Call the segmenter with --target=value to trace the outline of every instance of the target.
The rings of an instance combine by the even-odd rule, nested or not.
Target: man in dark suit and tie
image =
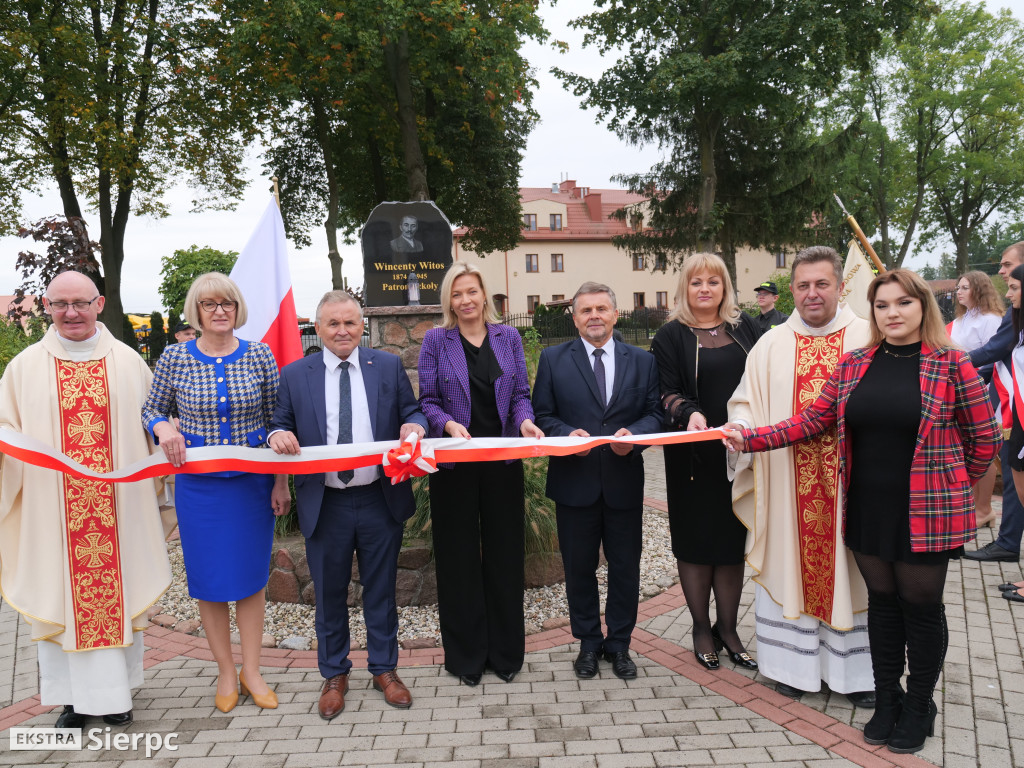
[[[578,678],[595,677],[600,655],[612,664],[614,674],[623,679],[635,679],[637,672],[628,650],[638,610],[642,540],[642,506],[644,479],[642,448],[626,444],[610,444],[569,457],[550,457],[546,494],[556,503],[559,542],[564,564],[572,634],[582,643],[574,668]],[[582,337],[542,351],[533,396],[536,423],[548,436],[621,436],[657,432],[660,428],[658,376],[654,355],[612,338],[617,316],[615,295],[608,286],[587,281],[573,297],[573,320]],[[608,593],[605,611],[607,638],[602,633],[596,571],[602,544],[608,564]]]
[[[325,679],[319,702],[319,716],[328,721],[342,712],[351,667],[347,601],[353,556],[357,552],[368,641],[368,666],[374,686],[391,706],[408,708],[412,697],[396,673],[398,650],[397,638],[396,575],[404,521],[414,513],[414,499],[409,483],[394,485],[381,480],[378,466],[336,472],[298,475],[294,477],[299,523],[306,540],[306,555],[315,588],[319,670]],[[309,356],[283,367],[269,443],[278,454],[298,454],[301,446],[405,439],[413,431],[423,438],[427,424],[397,355],[358,346],[364,326],[360,306],[348,293],[332,290],[320,300],[315,328],[323,343],[323,354]]]

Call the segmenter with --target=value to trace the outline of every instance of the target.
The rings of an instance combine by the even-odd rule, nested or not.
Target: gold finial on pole
[[[887,271],[884,265],[872,247],[855,218],[846,210],[844,205],[838,195],[834,193],[833,196],[840,208],[846,222],[851,228],[854,234],[857,238],[872,261],[879,274]]]
[[[278,177],[274,176],[271,179],[273,186],[273,193],[277,204],[280,210],[281,206],[279,188],[278,181]]]

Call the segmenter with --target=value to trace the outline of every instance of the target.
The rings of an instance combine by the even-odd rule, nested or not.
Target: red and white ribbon
[[[384,474],[391,479],[392,486],[415,477],[420,477],[437,471],[437,465],[432,447],[428,446],[424,447],[420,442],[418,434],[413,432],[396,448],[390,450],[384,454],[382,465]]]
[[[662,445],[723,439],[723,432],[719,429],[700,431],[659,433],[621,437],[472,438],[431,438],[418,441],[419,457],[406,456],[403,446],[394,441],[303,447],[300,455],[279,455],[268,449],[231,446],[212,446],[187,449],[185,464],[174,468],[160,452],[110,473],[98,473],[83,466],[38,440],[6,428],[0,428],[0,453],[23,462],[81,478],[113,482],[133,482],[171,474],[235,471],[271,474],[310,474],[384,464],[389,453],[396,452],[388,462],[393,468],[400,464],[419,468],[418,461],[430,458],[434,463],[492,461],[549,456],[565,456],[612,443],[624,443],[638,445]],[[417,472],[411,468],[403,471],[409,476],[416,476]]]

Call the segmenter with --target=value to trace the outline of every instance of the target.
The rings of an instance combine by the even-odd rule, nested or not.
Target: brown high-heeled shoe
[[[241,694],[244,696],[250,696],[255,704],[260,707],[266,709],[275,709],[278,705],[278,700],[275,692],[271,690],[264,694],[255,694],[251,692],[245,682],[243,674],[240,671],[239,678]]]
[[[215,693],[215,706],[220,712],[227,713],[234,709],[238,702],[239,698],[239,693],[236,684],[236,689],[228,694]]]

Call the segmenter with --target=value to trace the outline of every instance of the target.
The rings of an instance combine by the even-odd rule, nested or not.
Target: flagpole
[[[870,244],[864,233],[852,214],[848,213],[838,195],[834,193],[834,197],[842,212],[845,218],[846,223],[850,226],[858,240],[864,248],[879,273],[887,271],[884,265]]]
[[[279,209],[281,208],[280,196],[279,192],[278,177],[274,176],[271,179],[273,186],[273,192],[275,200]]]

